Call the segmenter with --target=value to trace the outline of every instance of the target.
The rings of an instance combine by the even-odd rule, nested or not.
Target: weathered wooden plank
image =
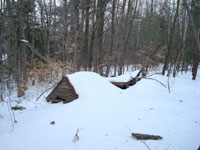
[[[132,136],[139,140],[156,140],[163,139],[161,136],[157,135],[141,134],[139,133],[132,133]]]
[[[48,98],[46,98],[48,102],[56,103],[59,102],[67,103],[72,101],[78,98],[78,94],[75,91],[68,78],[67,77],[63,77],[62,79],[55,88],[47,97]]]

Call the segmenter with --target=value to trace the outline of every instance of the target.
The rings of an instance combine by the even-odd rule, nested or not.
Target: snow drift
[[[164,140],[154,141],[146,141],[146,144],[152,149],[184,150],[197,149],[199,144],[200,124],[199,113],[200,100],[200,80],[195,81],[191,80],[189,74],[182,75],[173,80],[174,82],[170,92],[158,83],[152,80],[142,80],[135,85],[124,91],[114,86],[106,79],[94,73],[84,72],[80,72],[67,76],[79,95],[79,99],[68,104],[50,104],[45,101],[45,97],[41,97],[37,103],[33,101],[28,101],[24,98],[22,105],[27,108],[22,111],[16,111],[15,114],[17,122],[12,132],[11,130],[9,113],[5,114],[7,107],[4,105],[2,109],[3,118],[0,118],[0,141],[1,149],[6,150],[11,150],[15,149],[24,150],[38,150],[47,149],[52,150],[57,149],[62,150],[67,149],[94,150],[107,150],[122,149],[126,150],[139,149],[144,150],[148,149],[145,144],[132,138],[129,129],[134,132],[161,135]],[[165,83],[168,78],[157,75],[153,77]],[[28,91],[34,100],[37,96],[34,88]],[[77,141],[73,141],[78,128],[79,130],[78,134],[79,138]],[[50,124],[54,120],[54,125]],[[120,80],[123,81],[122,77]]]

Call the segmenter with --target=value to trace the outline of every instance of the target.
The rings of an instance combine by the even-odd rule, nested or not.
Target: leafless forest
[[[24,95],[24,93],[29,86],[34,86],[41,82],[50,82],[65,74],[83,70],[98,72],[103,76],[108,76],[111,70],[114,76],[123,74],[124,70],[130,67],[134,69],[142,68],[143,76],[151,69],[158,66],[162,67],[162,74],[175,77],[178,72],[192,71],[191,79],[195,80],[200,59],[200,0],[0,0],[0,86],[1,84],[0,100],[3,100],[4,91],[13,89],[17,87],[19,97]]]

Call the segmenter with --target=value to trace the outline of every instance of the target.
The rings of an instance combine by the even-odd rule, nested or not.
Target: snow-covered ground
[[[153,80],[147,79],[143,79],[133,86],[125,90],[122,90],[116,87],[109,82],[114,80],[125,81],[131,76],[125,75],[118,78],[104,78],[94,73],[88,72],[79,72],[68,76],[76,91],[79,95],[79,99],[67,104],[57,103],[59,104],[51,104],[46,102],[45,98],[51,91],[46,92],[38,101],[35,101],[42,91],[37,88],[28,89],[26,95],[20,104],[11,103],[12,106],[19,105],[27,108],[21,111],[14,111],[17,122],[12,131],[12,123],[11,119],[12,113],[8,111],[7,105],[2,103],[0,107],[0,150],[6,150],[80,150],[149,150],[193,150],[197,149],[200,143],[199,137],[200,133],[200,77],[199,74],[196,81],[191,80],[191,73],[183,74],[178,76],[174,79],[170,77],[171,93],[159,83]],[[139,133],[160,135],[164,139],[155,141],[152,140],[144,141],[137,140],[131,137],[131,132]],[[160,75],[151,76],[167,85],[168,78]],[[10,100],[16,100],[15,96],[11,95]],[[78,138],[74,138],[78,128]],[[49,123],[55,121],[54,125]]]

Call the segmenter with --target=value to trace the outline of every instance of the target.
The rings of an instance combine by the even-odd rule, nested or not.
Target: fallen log
[[[133,137],[134,137],[138,140],[158,140],[163,139],[161,136],[157,135],[141,134],[139,133],[131,133]]]
[[[131,86],[136,84],[137,82],[141,80],[141,77],[134,77],[136,78],[132,78],[129,82],[130,87]]]
[[[139,81],[142,79],[140,78],[132,78],[127,82],[111,82],[112,84],[122,89],[126,89],[130,87],[128,86],[133,86],[134,85]]]
[[[147,71],[150,64],[150,63],[155,55],[158,51],[166,48],[166,45],[162,45],[164,44],[162,43],[159,45],[158,46],[149,57],[147,62],[146,63],[137,74],[136,76],[132,78],[127,82],[110,82],[113,84],[118,87],[122,89],[126,89],[130,86],[134,85],[144,77],[147,75]]]
[[[129,87],[129,83],[127,82],[111,82],[112,84],[122,89],[127,89]]]

